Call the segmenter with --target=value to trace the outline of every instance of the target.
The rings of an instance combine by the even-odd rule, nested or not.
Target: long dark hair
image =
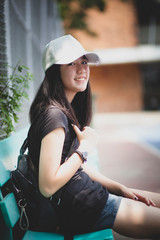
[[[90,124],[92,116],[92,99],[91,92],[90,83],[88,82],[86,90],[82,92],[78,92],[75,96],[71,104],[68,101],[65,95],[64,89],[60,74],[60,65],[52,65],[46,72],[44,79],[34,99],[30,109],[30,122],[32,123],[37,116],[42,112],[40,111],[44,111],[50,106],[55,106],[62,110],[67,116],[71,121],[73,123],[80,127],[81,129],[85,126],[87,126]]]

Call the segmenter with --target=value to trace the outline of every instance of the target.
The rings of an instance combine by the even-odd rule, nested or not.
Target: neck
[[[65,95],[66,93],[66,97],[69,103],[71,103],[75,96],[75,94],[71,94],[66,92]]]

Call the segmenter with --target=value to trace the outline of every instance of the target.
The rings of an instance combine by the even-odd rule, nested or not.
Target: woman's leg
[[[160,237],[160,209],[155,207],[149,206],[141,202],[136,201],[125,198],[123,198],[120,205],[116,218],[114,223],[113,230],[121,234],[122,235],[134,238],[147,238]]]

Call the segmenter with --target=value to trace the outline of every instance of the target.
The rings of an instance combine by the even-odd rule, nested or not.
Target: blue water
[[[130,128],[132,129],[130,129],[133,134],[137,137],[140,142],[143,142],[149,144],[153,147],[159,150],[160,150],[160,125],[151,126],[147,126],[143,125],[145,126],[134,126]]]
[[[146,142],[154,147],[159,150],[160,150],[160,140],[159,142],[157,141],[149,140],[145,140],[145,142]]]

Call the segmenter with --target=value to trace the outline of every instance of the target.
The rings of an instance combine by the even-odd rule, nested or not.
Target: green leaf
[[[19,118],[18,120],[17,112],[21,110],[21,103],[23,98],[29,99],[28,98],[27,90],[29,87],[29,82],[34,79],[32,75],[29,71],[28,72],[29,68],[25,66],[20,64],[20,62],[18,62],[15,67],[11,67],[12,70],[12,74],[8,77],[8,75],[4,76],[5,75],[0,75],[0,114],[1,118],[0,127],[0,135],[4,136],[5,137],[9,136],[10,133],[15,130],[14,127],[14,122],[18,122]]]

